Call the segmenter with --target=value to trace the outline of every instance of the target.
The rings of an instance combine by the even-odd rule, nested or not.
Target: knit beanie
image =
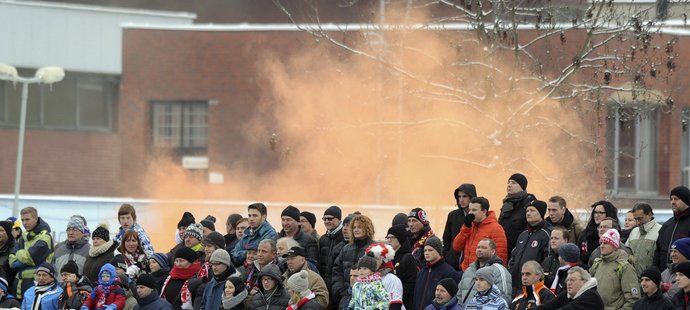
[[[534,200],[527,208],[532,207],[536,208],[542,218],[544,218],[544,216],[546,213],[547,209],[547,205],[544,201],[538,200]]]
[[[670,192],[670,196],[675,196],[682,201],[688,206],[690,206],[690,189],[684,186],[679,186],[675,188]]]
[[[475,276],[475,278],[480,278],[491,284],[495,283],[494,282],[494,277],[492,272],[492,268],[489,267],[491,266],[485,266],[487,267],[483,267],[476,271]]]
[[[451,278],[445,278],[441,280],[440,280],[437,285],[444,287],[444,289],[448,292],[451,297],[456,295],[458,290],[458,286],[456,282]]]
[[[414,218],[421,222],[424,226],[428,226],[429,225],[429,221],[427,217],[426,213],[423,209],[419,208],[413,208],[408,214],[408,218]]]
[[[69,220],[67,225],[66,230],[73,229],[74,229],[83,233],[84,231],[85,226],[83,222],[78,218],[74,218],[74,217]]]
[[[299,209],[291,205],[288,205],[281,213],[281,219],[283,216],[287,216],[290,217],[296,221],[299,222],[300,220],[300,213]]]
[[[424,247],[429,246],[431,247],[442,256],[444,255],[442,241],[438,238],[439,237],[433,236],[429,238],[425,241]]]
[[[60,270],[60,273],[66,272],[76,275],[78,279],[80,275],[79,272],[79,268],[75,261],[71,260],[69,260],[65,265],[64,264]]]
[[[304,211],[300,213],[301,218],[302,217],[305,217],[312,227],[313,228],[315,228],[316,222],[316,218],[315,214],[312,213],[307,211]]]
[[[673,242],[671,249],[674,249],[681,253],[686,259],[690,259],[690,238],[686,237],[687,238],[681,238]]]
[[[400,244],[403,244],[408,238],[407,233],[408,235],[407,226],[405,225],[398,224],[393,226],[388,230],[387,235],[394,235]]]
[[[42,271],[47,273],[48,274],[54,279],[56,278],[55,273],[55,269],[53,265],[47,262],[42,262],[36,270],[36,272]]]
[[[215,231],[215,226],[214,222],[213,222],[209,220],[205,219],[200,222],[200,223],[202,226],[212,231]]]
[[[568,263],[574,263],[578,262],[580,255],[580,250],[578,246],[572,243],[566,243],[562,245],[561,245],[558,251],[558,253],[559,257],[563,259],[563,261],[567,262]]]
[[[687,277],[690,278],[690,262],[682,262],[684,263],[677,264],[673,269],[674,272],[678,272],[681,273]]]
[[[7,240],[8,248],[11,249],[14,247],[16,239],[11,237],[12,235],[12,230],[13,222],[12,222],[8,220],[3,220],[1,221],[0,222],[0,227],[2,227],[5,231],[5,232],[8,236],[8,242]]]
[[[227,266],[233,266],[231,260],[229,253],[224,249],[222,248],[218,248],[220,249],[217,249],[213,252],[209,261],[212,263],[219,263],[223,264]]]
[[[240,277],[236,276],[229,276],[226,281],[229,281],[234,285],[235,289],[233,296],[236,296],[242,292],[246,289],[246,285],[244,280]]]
[[[309,290],[308,275],[307,271],[303,270],[296,273],[289,277],[287,281],[287,287],[293,291],[299,293],[301,297],[305,297],[311,294],[311,291]]]
[[[184,212],[184,213],[181,220],[178,222],[177,227],[179,228],[183,227],[187,227],[195,223],[195,219],[193,215],[189,212]]]
[[[162,270],[169,271],[170,269],[170,265],[168,257],[165,253],[155,252],[150,258],[155,260],[160,266]]]
[[[91,234],[91,238],[97,237],[107,242],[110,240],[110,233],[108,229],[106,227],[102,226],[98,226]]]
[[[194,263],[197,259],[197,255],[195,251],[190,248],[186,247],[182,247],[175,251],[174,259],[175,258],[181,258],[186,260],[191,263]]]
[[[331,206],[325,210],[324,215],[325,216],[327,215],[332,216],[340,220],[342,220],[342,213],[341,209],[337,206]]]
[[[471,198],[473,198],[477,197],[475,184],[471,184],[467,183],[461,185],[457,188],[455,189],[454,193],[454,197],[457,201],[459,197],[459,193],[462,192],[467,195]]]
[[[195,238],[199,240],[199,241],[203,240],[203,228],[201,224],[195,223],[187,227],[184,233],[183,237],[190,236]]]
[[[655,266],[649,266],[641,273],[640,278],[645,277],[647,277],[654,282],[657,286],[657,287],[660,286],[661,280],[661,273],[657,267]]]
[[[110,263],[113,267],[118,268],[125,270],[127,270],[128,267],[122,255],[117,255],[112,258],[110,262]],[[114,277],[114,274],[112,274],[110,275]]]
[[[1,277],[0,278],[0,289],[5,293],[2,295],[8,295],[9,293],[9,284],[7,280],[5,278]]]
[[[364,255],[358,260],[357,265],[360,268],[365,268],[370,269],[374,273],[377,269],[377,263],[376,259],[372,256],[368,255]]]
[[[224,249],[226,245],[224,236],[220,233],[215,231],[213,231],[206,236],[203,241],[204,244],[209,244],[213,245],[218,249]]]
[[[401,212],[401,213],[396,214],[392,220],[392,226],[399,225],[405,225],[403,226],[407,227],[407,216],[406,214]]]
[[[144,274],[139,275],[138,279],[137,277],[136,285],[139,286],[139,285],[147,287],[152,289],[156,289],[157,288],[155,278],[149,274],[144,273]]]
[[[519,184],[522,189],[522,190],[526,191],[527,189],[528,182],[526,177],[522,174],[518,173],[514,173],[516,174],[511,175],[508,180],[512,180]]]
[[[365,251],[366,254],[371,255],[378,260],[378,259],[382,259],[383,262],[389,262],[393,260],[395,256],[395,251],[391,245],[382,243],[374,243],[369,246]]]
[[[344,218],[342,222],[343,226],[347,226],[353,219],[356,214],[349,214]]]
[[[611,244],[617,250],[620,246],[620,235],[618,231],[614,229],[609,229],[601,236],[599,240],[600,244],[606,243]]]

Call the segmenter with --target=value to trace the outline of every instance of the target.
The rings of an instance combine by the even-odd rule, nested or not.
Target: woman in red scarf
[[[124,235],[122,239],[123,241],[118,248],[119,254],[115,256],[122,256],[127,266],[126,272],[130,279],[135,280],[139,274],[143,273],[148,263],[148,259],[141,244],[138,233],[134,230],[128,230]]]
[[[193,300],[192,295],[189,289],[189,280],[195,276],[199,271],[201,267],[198,261],[196,252],[191,249],[186,247],[182,247],[175,252],[174,257],[174,266],[165,282],[161,291],[161,297],[165,299],[173,305],[173,309],[193,309]]]

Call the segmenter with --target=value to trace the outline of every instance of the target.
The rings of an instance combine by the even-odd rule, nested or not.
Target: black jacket
[[[670,258],[670,247],[675,240],[686,237],[689,237],[690,229],[690,207],[677,216],[675,215],[665,222],[660,229],[653,260],[653,265],[661,270],[665,270],[668,264],[671,263]]]
[[[560,266],[560,262],[558,257],[558,253],[550,249],[549,254],[541,263],[542,268],[543,266],[544,272],[544,280],[546,287],[550,287],[556,275],[557,270]]]
[[[564,310],[604,310],[604,304],[595,286],[588,289],[575,299],[568,298],[566,290],[563,292],[557,295],[556,298],[544,304],[538,306],[535,310],[557,310],[555,309]]]
[[[651,296],[646,296],[646,294],[642,294],[643,296],[642,298],[635,302],[632,309],[635,310],[674,310],[674,307],[670,300],[665,297],[660,289]]]
[[[362,240],[355,240],[355,242],[345,244],[339,255],[334,262],[332,278],[332,291],[333,301],[335,301],[339,304],[341,298],[345,296],[350,285],[350,280],[349,276],[351,267],[365,254],[365,249],[375,241],[367,238]]]
[[[403,285],[403,304],[406,309],[413,309],[414,292],[418,271],[416,260],[412,257],[409,242],[406,240],[396,252],[393,261],[395,275],[400,279]]]
[[[452,266],[455,270],[460,270],[460,261],[462,257],[462,252],[455,252],[452,247],[453,241],[456,236],[464,224],[466,214],[458,205],[458,208],[448,213],[442,241],[443,241],[443,248],[446,262]]]
[[[148,296],[139,299],[137,305],[135,305],[134,310],[165,310],[172,309],[172,305],[164,299],[160,297],[157,290],[153,290]]]
[[[447,278],[451,278],[455,283],[459,283],[461,279],[459,273],[449,265],[443,259],[439,259],[438,261],[432,264],[428,263],[418,272],[417,279],[417,283],[415,287],[413,308],[409,309],[422,310],[432,302],[434,298],[434,293],[438,282],[443,279]]]
[[[329,290],[331,290],[332,274],[332,270],[334,262],[338,255],[341,247],[336,246],[344,240],[344,237],[342,231],[342,225],[339,225],[334,231],[326,233],[319,238],[319,254],[318,267],[321,275]]]
[[[523,264],[528,261],[533,260],[541,262],[548,256],[550,249],[550,235],[552,227],[547,221],[542,221],[534,226],[530,226],[520,234],[511,255],[511,259],[508,264],[508,268],[511,272],[513,283],[513,292],[519,291],[521,287],[521,269]]]
[[[500,216],[499,217],[499,224],[503,227],[506,237],[508,245],[507,249],[513,249],[517,243],[517,239],[521,232],[527,228],[526,209],[536,198],[534,195],[521,191],[522,195],[512,197],[508,196],[504,198]],[[512,257],[511,251],[508,254],[508,260]]]
[[[312,236],[303,232],[300,225],[298,232],[294,235],[293,239],[298,242],[301,247],[305,249],[307,256],[306,258],[310,258],[317,262],[319,259],[318,241]],[[286,237],[286,233],[282,230],[275,236],[274,240],[278,241],[277,240],[283,237]]]

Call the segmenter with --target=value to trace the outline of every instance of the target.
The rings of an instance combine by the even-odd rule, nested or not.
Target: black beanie
[[[396,214],[392,220],[392,226],[399,225],[403,225],[407,226],[407,216],[406,214],[401,212],[401,213]]]
[[[200,222],[200,223],[202,226],[210,230],[215,232],[215,226],[214,222],[211,221],[207,219],[205,219]]]
[[[106,228],[103,226],[99,226],[91,233],[91,237],[98,237],[107,242],[110,240],[110,233],[107,228]]]
[[[324,216],[329,215],[334,217],[338,219],[338,220],[342,220],[342,213],[341,209],[337,206],[332,206],[328,208],[327,208],[324,213]]]
[[[546,214],[547,209],[547,205],[544,201],[538,200],[534,200],[528,207],[530,206],[536,208],[537,210],[540,214],[542,219],[543,219],[545,214]]]
[[[514,173],[516,174],[511,175],[509,179],[510,180],[512,180],[519,184],[521,186],[522,190],[526,191],[527,189],[528,182],[526,177],[522,174],[518,173]]]
[[[225,239],[223,235],[219,232],[213,231],[206,236],[202,242],[201,243],[214,245],[217,249],[225,249],[226,245]]]
[[[8,248],[11,249],[14,247],[15,243],[15,238],[12,238],[12,228],[14,224],[14,223],[7,220],[2,220],[1,222],[0,220],[0,225],[5,231],[8,236]]]
[[[139,285],[147,287],[153,289],[157,289],[156,282],[155,278],[149,274],[144,273],[144,274],[139,275],[139,276],[136,281],[136,285],[139,286]]]
[[[679,272],[686,276],[686,277],[690,278],[690,262],[682,262],[684,263],[677,264],[673,269],[674,272]]]
[[[301,216],[305,217],[310,224],[311,224],[312,228],[316,228],[316,218],[315,214],[312,213],[307,211],[304,211],[300,213],[300,217]]]
[[[440,280],[437,285],[439,285],[443,286],[448,293],[452,297],[456,295],[458,290],[458,286],[456,282],[453,279],[449,278],[445,278],[441,280]]]
[[[423,209],[419,208],[413,208],[408,214],[408,218],[414,218],[421,222],[425,227],[429,225],[429,221],[426,213]]]
[[[44,262],[40,264],[38,268],[37,267],[36,272],[42,271],[47,273],[48,274],[54,279],[56,278],[55,269],[53,265],[49,263],[44,261]]]
[[[649,266],[641,273],[640,278],[643,277],[647,277],[651,280],[659,287],[661,282],[661,273],[657,267],[655,266]]]
[[[189,212],[184,212],[184,213],[181,220],[179,221],[177,226],[178,228],[185,227],[185,228],[189,226],[190,225],[195,223],[195,219],[193,215]]]
[[[190,248],[186,247],[180,247],[174,254],[174,258],[181,258],[186,260],[191,263],[194,263],[197,259],[197,255],[195,251]]]
[[[684,186],[679,186],[675,188],[670,192],[670,196],[675,196],[682,201],[688,206],[690,206],[690,189]]]
[[[407,226],[405,225],[398,224],[393,226],[388,230],[387,235],[394,235],[400,244],[404,244],[408,239],[407,234]]]
[[[295,207],[291,205],[289,205],[282,211],[281,215],[281,219],[283,216],[287,216],[292,218],[296,221],[299,222],[300,220],[300,210]]]
[[[71,260],[61,267],[63,268],[60,269],[60,273],[66,272],[68,273],[75,274],[78,279],[80,275],[79,272],[79,268],[75,261]]]
[[[227,278],[227,281],[229,281],[234,284],[235,290],[232,296],[236,296],[241,293],[246,289],[245,281],[241,278],[236,276],[231,276]]]
[[[110,263],[112,265],[116,268],[120,268],[121,269],[126,270],[128,267],[123,256],[119,254],[119,255],[114,256],[111,260]],[[111,275],[111,277],[113,276],[115,275]]]

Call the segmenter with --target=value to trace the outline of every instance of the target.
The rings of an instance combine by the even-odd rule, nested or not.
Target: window
[[[685,186],[690,186],[690,108],[686,107],[682,109],[681,116],[682,125],[681,148],[681,168],[682,184]]]
[[[208,112],[208,101],[169,101],[161,102],[152,102],[152,142],[154,147],[173,148],[185,154],[198,154],[205,153],[207,148]]]
[[[621,193],[656,193],[657,189],[657,134],[658,110],[651,110],[632,107],[624,107],[611,110],[609,115],[608,138],[609,169],[607,169],[607,186],[614,194]]]
[[[28,127],[55,129],[69,129],[91,131],[111,131],[113,126],[113,109],[116,99],[118,81],[114,76],[68,72],[63,81],[50,85],[43,85],[33,84],[29,85],[26,122]],[[5,81],[0,81],[0,125],[11,126],[17,126],[19,122],[21,103],[22,84]],[[30,76],[34,74],[34,70],[20,70],[19,74],[23,76]]]

